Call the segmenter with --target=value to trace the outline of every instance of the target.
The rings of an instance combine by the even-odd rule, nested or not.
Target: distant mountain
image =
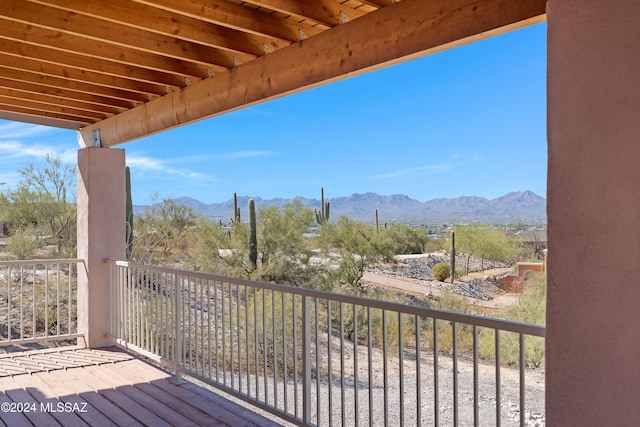
[[[331,204],[330,216],[332,220],[344,215],[359,220],[373,222],[375,217],[375,210],[378,209],[380,221],[389,223],[394,222],[401,222],[419,224],[448,223],[465,223],[480,222],[499,224],[522,222],[530,224],[546,223],[546,199],[530,191],[510,193],[492,200],[476,196],[465,196],[454,198],[440,198],[421,202],[400,194],[383,196],[375,193],[353,194],[348,196],[325,199]],[[233,198],[221,203],[206,204],[188,197],[174,199],[177,203],[189,206],[202,215],[227,222],[233,215]],[[273,206],[283,207],[294,199],[277,198],[265,200],[259,197],[238,196],[238,204],[241,209],[241,217],[246,219],[246,208],[249,199],[253,198],[257,208]],[[320,209],[320,200],[297,197],[304,207]],[[134,210],[138,213],[143,211],[147,206],[135,206]]]

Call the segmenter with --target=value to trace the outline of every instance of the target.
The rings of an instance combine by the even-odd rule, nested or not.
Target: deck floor
[[[175,385],[172,375],[135,356],[116,348],[90,349],[64,347],[63,348],[13,353],[0,355],[0,425],[13,426],[133,426],[144,425],[156,427],[170,426],[277,426],[274,422],[191,383]]]

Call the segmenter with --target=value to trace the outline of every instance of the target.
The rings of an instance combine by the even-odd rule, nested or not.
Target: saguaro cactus
[[[379,218],[378,209],[375,209],[375,221],[376,231],[378,232],[380,229],[379,222]]]
[[[240,209],[238,206],[237,199],[237,195],[234,191],[234,197],[233,195],[234,203],[234,208],[232,222],[234,224],[240,224],[241,219],[240,218]]]
[[[456,257],[455,248],[455,233],[453,230],[451,233],[451,240],[450,261],[450,274],[451,284],[455,283],[454,282],[455,274],[455,255]]]
[[[249,199],[248,204],[249,230],[250,230],[249,237],[249,259],[254,269],[257,268],[257,258],[258,254],[257,249],[257,234],[256,217],[255,204],[253,199]]]
[[[324,190],[325,189],[321,188],[321,211],[315,210],[314,208],[316,220],[319,225],[321,225],[329,221],[330,209],[330,203],[324,201]]]
[[[126,217],[126,245],[125,250],[127,260],[131,259],[132,252],[133,238],[133,209],[132,200],[131,185],[130,168],[127,166],[125,170],[126,196],[126,205],[125,209]]]

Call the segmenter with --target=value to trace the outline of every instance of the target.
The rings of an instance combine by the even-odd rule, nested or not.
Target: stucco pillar
[[[77,244],[78,257],[85,260],[86,269],[78,268],[78,332],[84,333],[89,347],[100,347],[108,344],[105,335],[109,331],[110,311],[109,266],[104,263],[105,259],[123,260],[125,256],[125,151],[117,149],[88,147],[78,150]]]
[[[640,426],[640,2],[636,0],[549,0],[548,5],[548,239],[548,292],[546,378],[546,402],[547,424],[551,426]]]

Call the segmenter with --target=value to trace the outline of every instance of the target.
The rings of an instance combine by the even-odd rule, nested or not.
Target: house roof
[[[79,130],[81,145],[111,146],[325,83],[497,34],[545,20],[546,0],[299,0],[68,0],[6,0],[0,3],[0,118]]]

